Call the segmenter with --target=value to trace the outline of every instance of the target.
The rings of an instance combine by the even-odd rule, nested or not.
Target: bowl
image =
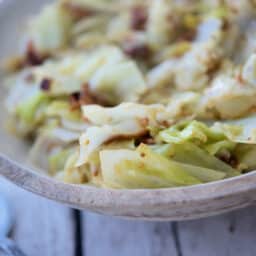
[[[144,189],[138,190],[118,190],[99,188],[86,185],[73,185],[62,183],[47,176],[45,173],[37,171],[26,162],[29,146],[24,142],[8,134],[5,128],[6,112],[4,108],[3,103],[6,93],[2,85],[0,88],[1,101],[0,126],[0,174],[21,187],[32,192],[48,198],[82,210],[90,210],[99,213],[122,217],[138,219],[168,221],[171,220],[183,220],[199,218],[218,214],[247,206],[254,203],[256,199],[256,172],[252,172],[248,174],[233,178],[206,184],[188,187],[151,190]],[[17,43],[23,30],[24,23],[28,16],[37,13],[41,6],[51,1],[47,0],[43,1],[25,0],[0,0],[0,31],[1,35],[0,54],[1,61],[8,56],[17,52]],[[3,80],[3,74],[1,71],[0,76],[1,84]]]

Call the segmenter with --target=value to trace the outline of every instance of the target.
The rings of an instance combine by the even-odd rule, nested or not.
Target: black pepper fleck
[[[52,83],[51,79],[45,78],[41,81],[40,88],[41,90],[45,91],[49,91],[51,87],[51,81]]]

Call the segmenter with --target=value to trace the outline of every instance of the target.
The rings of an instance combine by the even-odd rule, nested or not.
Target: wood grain
[[[256,207],[251,207],[249,208],[216,217],[199,220],[196,221],[182,222],[178,224],[182,251],[182,256],[197,256],[201,255],[214,256],[252,256],[256,255],[256,236],[255,238],[256,230]]]
[[[140,256],[144,255],[151,256],[156,256],[167,255],[176,256],[177,252],[175,242],[172,233],[171,224],[169,223],[150,222],[123,220],[117,218],[102,216],[95,214],[83,214],[83,246],[84,256],[100,256],[104,255],[119,256],[119,255],[126,256]]]
[[[57,256],[61,255],[70,256],[74,256],[75,247],[73,215],[71,210],[65,207],[22,190],[9,183],[0,179],[0,193],[5,195],[8,199],[11,205],[15,220],[15,225],[11,236],[21,249],[29,256]]]

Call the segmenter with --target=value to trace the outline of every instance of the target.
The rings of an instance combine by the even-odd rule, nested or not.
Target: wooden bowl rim
[[[120,207],[154,207],[166,205],[173,205],[178,207],[195,203],[204,202],[209,202],[238,195],[239,194],[248,193],[256,189],[256,172],[254,171],[247,174],[210,183],[184,187],[157,189],[138,189],[134,190],[122,189],[122,190],[103,188],[91,187],[87,185],[81,185],[67,184],[54,179],[32,171],[26,167],[22,166],[0,153],[0,172],[8,179],[27,190],[51,199],[67,204],[90,208]]]

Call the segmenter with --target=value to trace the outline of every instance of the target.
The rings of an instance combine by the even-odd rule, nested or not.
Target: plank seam
[[[183,256],[182,247],[181,249],[181,244],[180,240],[178,223],[177,222],[173,222],[169,225],[171,225],[171,231],[174,241],[175,247],[177,252],[177,256]]]
[[[75,256],[84,256],[83,251],[83,242],[82,244],[83,238],[83,234],[82,229],[83,231],[81,224],[82,226],[82,215],[80,211],[78,210],[73,210],[74,226],[75,226],[74,231],[75,229],[75,234],[74,236],[75,240],[74,245],[75,243]]]

